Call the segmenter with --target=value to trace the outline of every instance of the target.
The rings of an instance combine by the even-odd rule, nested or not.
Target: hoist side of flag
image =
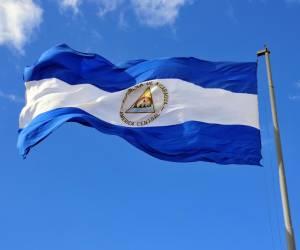
[[[138,60],[130,61],[120,65],[115,65],[99,55],[83,53],[74,50],[65,45],[60,45],[50,49],[42,55],[36,64],[25,69],[24,77],[26,89],[26,104],[20,113],[18,147],[20,155],[26,156],[31,148],[45,138],[54,130],[66,122],[77,122],[108,134],[118,135],[139,149],[159,159],[178,162],[206,161],[224,164],[241,164],[260,165],[261,153],[256,74],[257,66],[256,62],[244,63],[210,62],[201,60],[191,57],[166,58],[149,60]]]

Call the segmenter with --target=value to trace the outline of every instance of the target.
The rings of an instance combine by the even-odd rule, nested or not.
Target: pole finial
[[[266,44],[264,44],[264,49],[263,50],[259,50],[257,53],[257,57],[264,56],[267,54],[270,54],[270,50],[268,48]]]

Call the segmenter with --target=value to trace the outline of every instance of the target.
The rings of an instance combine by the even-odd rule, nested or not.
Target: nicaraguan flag
[[[24,77],[26,89],[26,104],[20,115],[18,146],[21,155],[26,156],[31,148],[42,140],[65,122],[77,122],[87,126],[93,127],[104,133],[120,136],[136,147],[159,159],[178,162],[206,161],[224,164],[244,164],[259,165],[261,157],[261,148],[258,109],[256,63],[232,63],[203,61],[192,57],[188,58],[168,58],[149,60],[133,60],[120,65],[115,65],[99,55],[78,52],[65,45],[59,45],[45,52],[34,66],[25,69]]]

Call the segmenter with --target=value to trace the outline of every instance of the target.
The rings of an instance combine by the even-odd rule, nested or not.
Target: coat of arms
[[[168,91],[166,87],[158,81],[149,81],[137,85],[129,89],[125,95],[124,99],[123,99],[120,111],[120,117],[122,121],[126,124],[130,126],[144,126],[150,123],[156,119],[161,113],[161,112],[168,103]]]

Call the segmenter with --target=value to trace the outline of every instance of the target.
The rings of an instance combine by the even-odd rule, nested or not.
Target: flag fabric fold
[[[99,55],[78,52],[65,45],[60,45],[50,49],[42,55],[36,64],[25,69],[24,78],[26,89],[26,104],[20,113],[18,147],[20,155],[26,156],[32,147],[41,141],[57,128],[66,122],[77,122],[105,133],[120,136],[136,147],[149,154],[160,159],[178,162],[206,161],[224,164],[241,164],[260,165],[261,151],[257,94],[256,63],[244,63],[210,62],[192,58],[166,58],[150,60],[132,60],[119,65],[115,65]]]

